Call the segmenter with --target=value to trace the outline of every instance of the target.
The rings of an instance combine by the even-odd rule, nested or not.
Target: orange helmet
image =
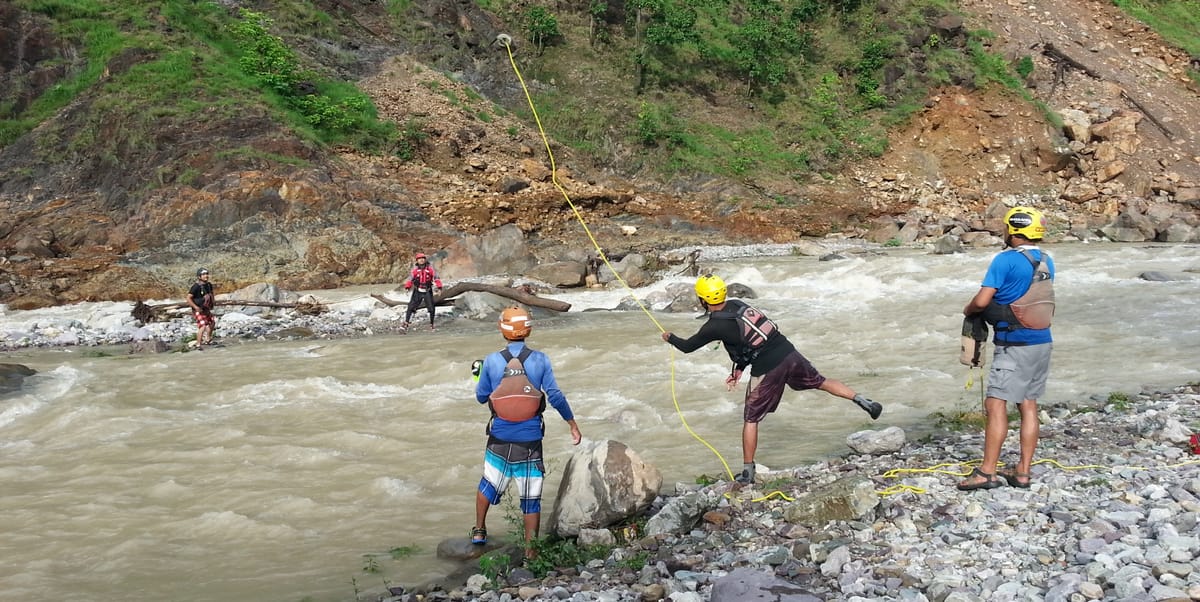
[[[514,306],[504,309],[501,314],[499,322],[500,331],[506,340],[513,341],[523,340],[530,334],[532,322],[529,312],[522,308]]]

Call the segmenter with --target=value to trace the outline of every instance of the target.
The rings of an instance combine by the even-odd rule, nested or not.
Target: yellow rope
[[[549,158],[552,182],[571,208],[572,212],[595,249],[600,258],[621,284],[630,294],[638,306],[658,329],[662,333],[667,332],[638,297],[616,269],[612,265],[591,231],[582,215],[558,179],[555,158],[535,105],[524,80],[515,61],[508,36],[502,35],[497,38],[505,47],[510,63],[523,91]],[[683,415],[677,396],[675,386],[675,376],[674,347],[669,348],[670,377],[671,375],[670,390],[675,409],[686,431],[715,454],[725,468],[730,480],[734,480],[733,473],[723,456],[710,444],[691,429]]]
[[[905,474],[946,474],[961,477],[967,477],[982,463],[981,459],[966,462],[952,463],[945,463],[926,468],[899,468],[888,470],[879,477],[886,479],[900,478]],[[1109,466],[1095,464],[1067,466],[1053,459],[1041,459],[1031,463],[1031,467],[1041,464],[1050,464],[1062,470],[1069,471],[1092,469],[1116,469],[1139,470],[1168,469],[1200,464],[1200,459],[1183,461],[1178,463],[1156,467],[1128,466]],[[919,494],[926,493],[925,489],[909,485],[899,484],[875,492],[882,497],[907,491]],[[967,467],[967,471],[951,470],[946,470],[945,467]],[[997,463],[997,468],[1003,467],[1004,463]]]

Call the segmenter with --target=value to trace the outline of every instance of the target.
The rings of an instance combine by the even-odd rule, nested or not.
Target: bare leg
[[[843,383],[837,380],[827,378],[819,388],[821,390],[836,396],[852,400],[856,394],[855,391]]]
[[[742,440],[744,464],[754,463],[758,441],[758,423],[745,422],[743,426]]]
[[[533,540],[537,538],[540,527],[540,513],[528,513],[523,515],[523,521],[525,533],[525,558],[535,558],[536,552],[532,544]]]
[[[476,503],[476,528],[486,529],[486,516],[490,506],[490,503],[483,493],[477,490]]]
[[[841,382],[833,379],[826,379],[819,389],[836,396],[851,400],[859,407],[868,413],[874,421],[878,419],[883,409],[882,405],[858,394],[848,386]]]
[[[1022,475],[1029,475],[1040,432],[1037,404],[1036,400],[1024,400],[1019,407],[1021,417],[1020,432],[1020,458],[1015,473]]]
[[[983,460],[978,470],[984,473],[994,475],[1003,443],[1007,435],[1008,421],[1006,410],[1007,406],[1004,400],[992,397],[986,397],[984,404],[986,418]],[[974,484],[985,481],[985,477],[971,476],[960,483],[965,484]]]

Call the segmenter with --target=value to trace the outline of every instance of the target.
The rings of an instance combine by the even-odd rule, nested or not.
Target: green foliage
[[[265,14],[242,8],[238,10],[241,18],[229,26],[230,31],[238,43],[241,55],[238,59],[241,68],[266,87],[285,97],[289,97],[295,94],[295,89],[301,78],[299,63],[294,51],[279,37],[270,33],[269,28],[271,21]]]
[[[1017,74],[1023,79],[1028,79],[1034,70],[1034,64],[1032,58],[1028,55],[1024,55],[1018,60],[1016,65],[1014,68]]]
[[[372,101],[352,84],[323,79],[311,72],[302,69],[297,55],[280,37],[270,32],[271,19],[262,13],[243,8],[239,10],[240,18],[228,26],[239,51],[238,62],[243,71],[281,98],[287,106],[298,112],[324,142],[349,143],[366,150],[379,151],[392,148],[396,139],[394,127],[379,120]]]
[[[1008,61],[1001,55],[993,53],[984,46],[983,40],[988,34],[984,32],[972,32],[968,45],[969,54],[976,69],[976,86],[983,87],[989,82],[995,82],[1015,91],[1024,91],[1024,85],[1016,76]]]
[[[533,573],[537,578],[543,578],[551,571],[565,567],[577,567],[595,559],[605,559],[611,551],[609,547],[601,545],[585,546],[580,546],[575,539],[555,539],[543,537],[532,540],[533,548],[536,552],[536,556],[531,559],[526,559],[524,567]]]
[[[1192,56],[1200,56],[1200,0],[1113,0],[1113,4],[1140,21],[1147,24],[1171,44],[1180,48]]]
[[[1128,395],[1122,392],[1110,392],[1106,402],[1116,410],[1123,412],[1129,410],[1132,406],[1131,401]]]
[[[887,240],[882,246],[889,247],[900,247],[902,244],[901,240],[893,237]]]
[[[982,412],[977,410],[953,410],[944,412],[935,412],[932,416],[934,419],[934,427],[950,431],[959,432],[967,430],[975,430],[983,428],[986,420]]]
[[[509,555],[497,552],[493,552],[482,555],[479,560],[479,564],[480,574],[484,575],[494,586],[500,583],[500,578],[511,564],[512,560]]]
[[[652,553],[646,550],[642,550],[625,557],[617,563],[632,571],[637,572],[644,568],[653,556]]]
[[[526,18],[526,31],[531,41],[538,47],[539,55],[550,42],[562,34],[559,30],[557,18],[545,8],[540,6],[534,6],[528,12]]]
[[[800,34],[794,16],[785,10],[785,4],[774,0],[748,0],[744,8],[747,14],[746,18],[737,26],[729,39],[734,49],[730,59],[737,71],[749,80],[752,90],[775,88],[789,82],[791,75],[792,57],[800,53],[808,39]]]
[[[263,109],[291,123],[299,133],[323,142],[350,144],[366,151],[391,149],[396,128],[379,120],[369,98],[350,84],[319,77],[304,67],[295,51],[269,29],[273,21],[263,13],[243,9],[235,16],[218,3],[171,0],[153,3],[106,0],[31,0],[23,7],[54,19],[58,35],[83,50],[68,79],[49,89],[19,115],[0,115],[0,145],[8,144],[92,87],[103,90],[92,103],[83,128],[68,145],[73,152],[88,152],[113,165],[130,152],[154,150],[154,133],[168,125],[201,118],[213,121],[263,113]],[[331,18],[304,0],[280,0],[269,8],[292,28],[328,38],[338,37]],[[107,72],[112,60],[123,54],[134,58],[123,71]]]

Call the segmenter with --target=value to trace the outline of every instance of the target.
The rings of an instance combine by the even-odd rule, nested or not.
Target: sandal
[[[471,544],[481,545],[486,544],[488,540],[487,530],[483,528],[473,528],[471,532]]]
[[[968,479],[975,477],[983,477],[985,480],[975,483],[960,482],[956,488],[961,491],[970,491],[982,489],[992,489],[1003,486],[1005,483],[993,473],[985,473],[976,468],[974,468]]]
[[[1011,487],[1027,489],[1030,488],[1031,482],[1030,474],[1026,473],[1020,473],[1013,471],[998,471],[999,476],[1003,478],[1007,483]]]

